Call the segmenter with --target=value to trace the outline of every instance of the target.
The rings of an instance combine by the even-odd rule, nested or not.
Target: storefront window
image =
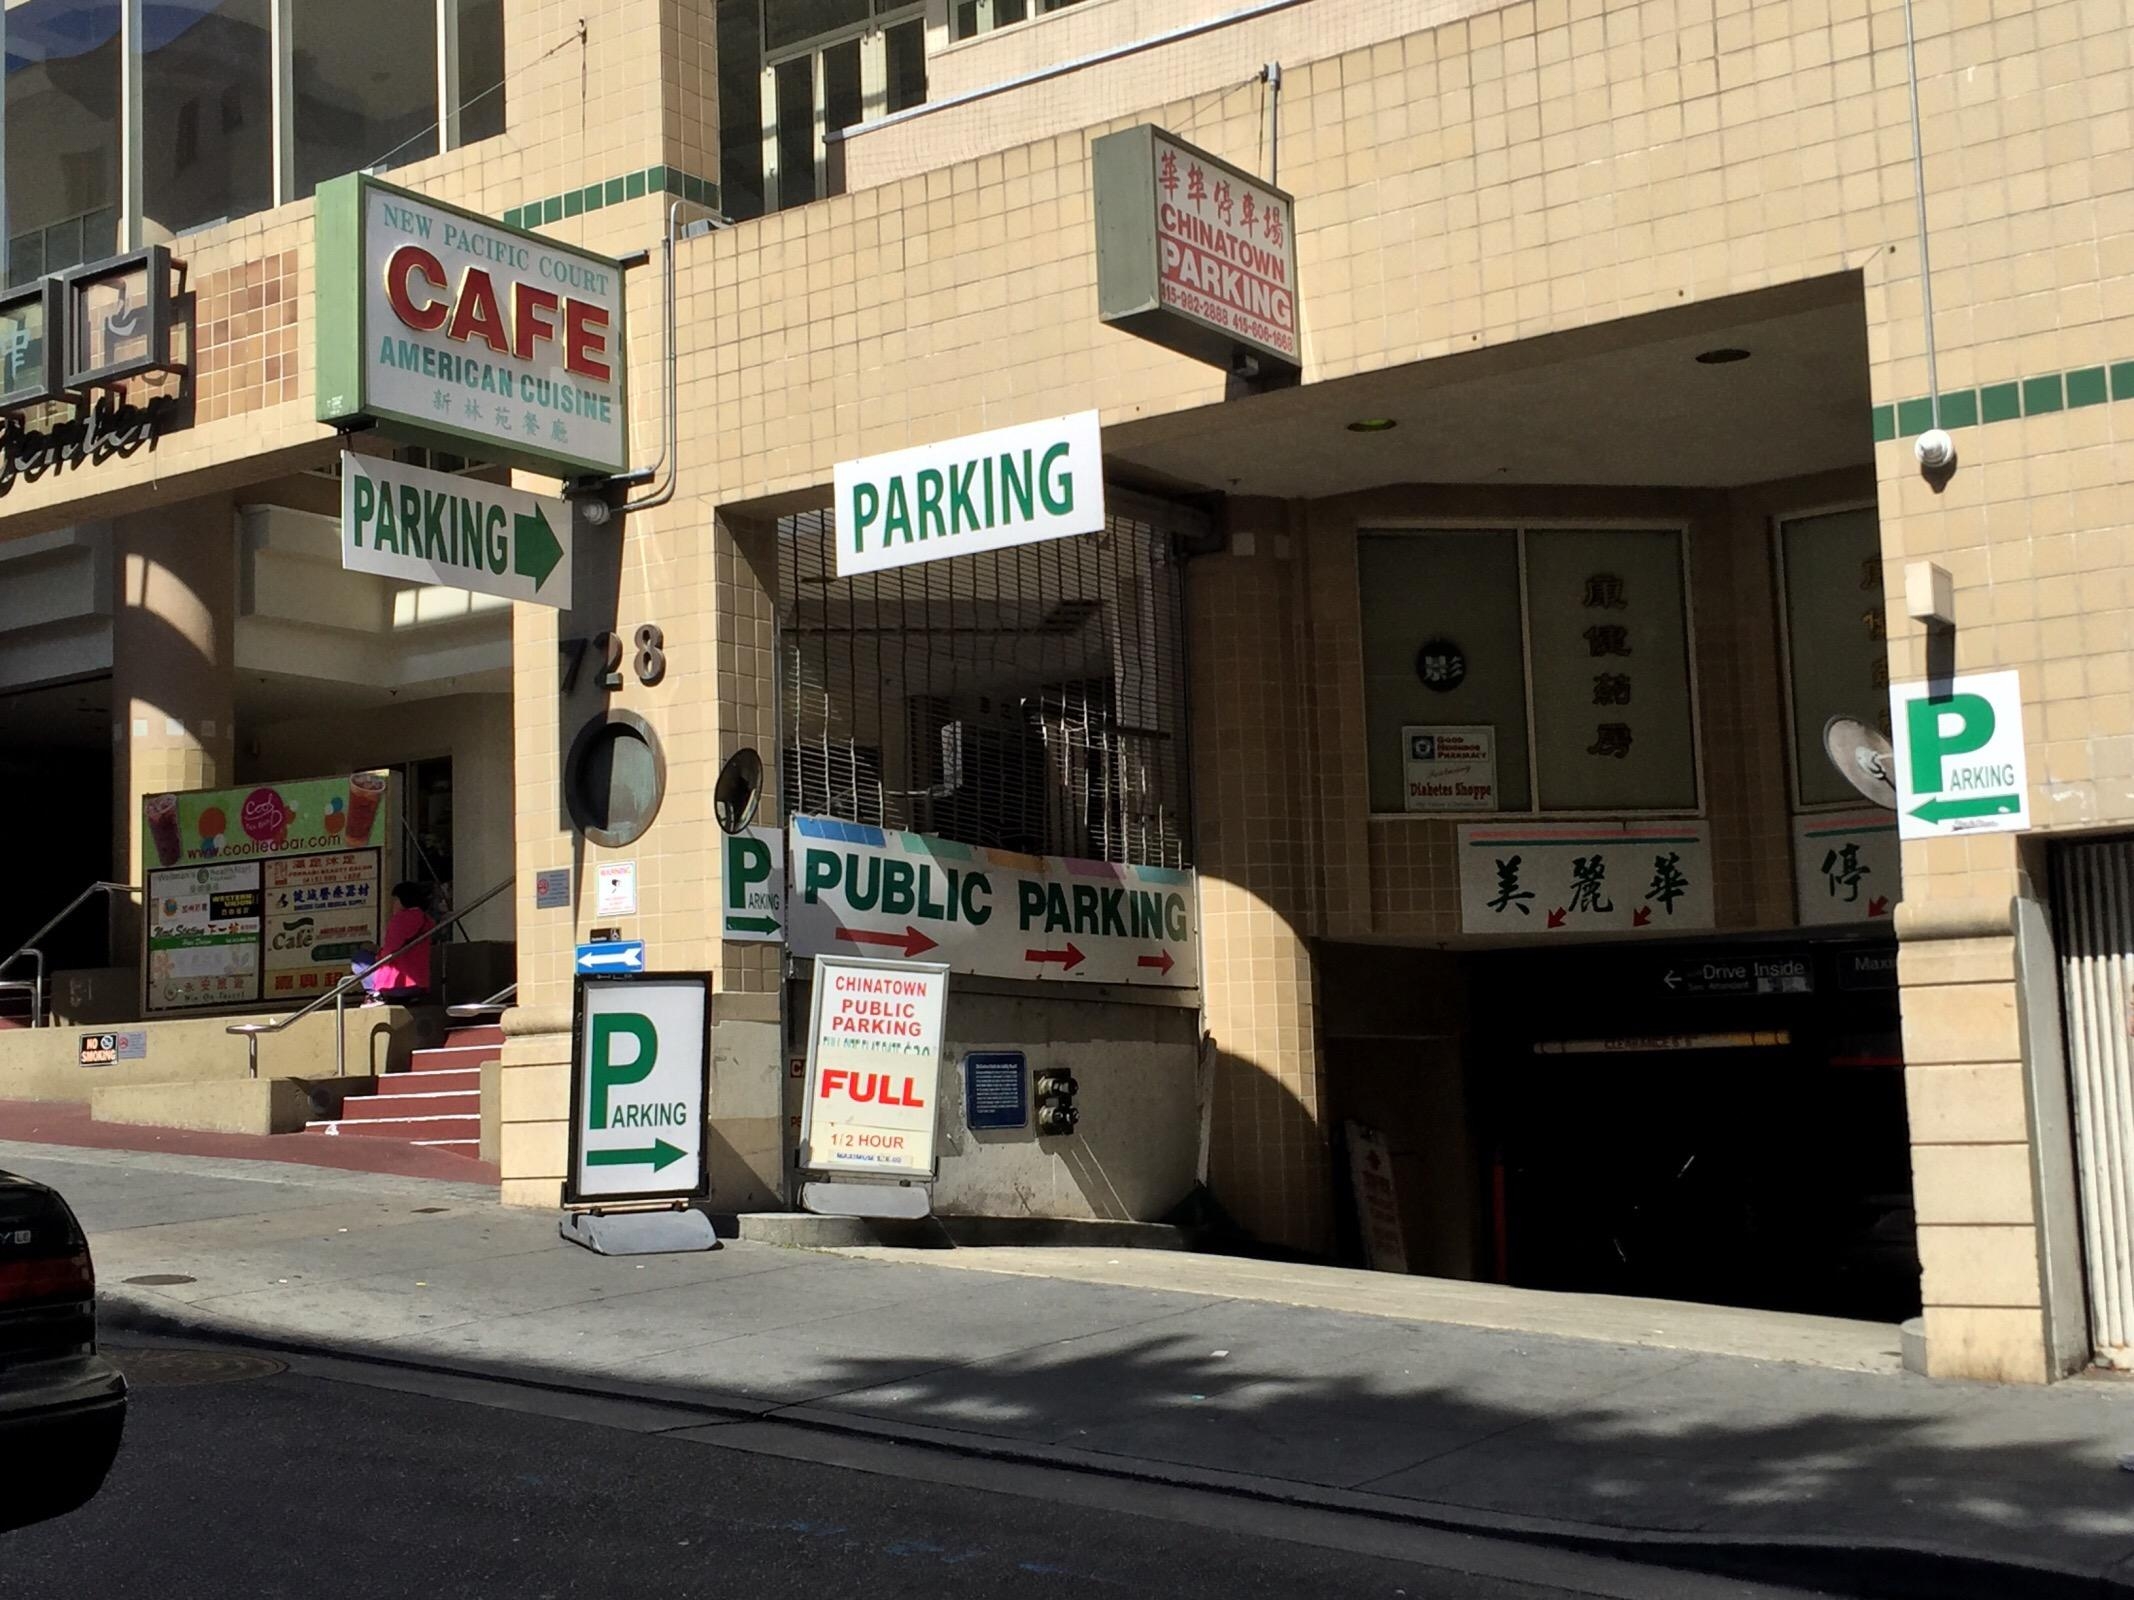
[[[437,18],[434,0],[368,0],[362,5],[306,5],[296,9],[294,40],[294,73],[297,198],[311,194],[320,182],[355,170],[402,165],[437,152]]]
[[[1822,732],[1833,715],[1854,718],[1889,731],[1889,691],[1884,586],[1877,512],[1868,507],[1785,520],[1779,526],[1798,800],[1802,805],[1857,804],[1858,794],[1823,753]]]
[[[148,235],[154,239],[267,208],[272,205],[272,65],[268,0],[165,0],[144,9],[143,80],[144,127],[158,134],[143,141],[143,206]]]
[[[1526,676],[1521,620],[1518,534],[1505,530],[1370,533],[1359,538],[1370,809],[1394,813],[1404,810],[1405,728],[1426,725],[1493,729],[1501,809],[1522,811],[1531,805],[1526,716]]]
[[[1358,540],[1369,798],[1373,812],[1460,810],[1559,813],[1693,810],[1698,791],[1683,541],[1680,531],[1637,529],[1365,532]],[[1409,766],[1418,732],[1480,749],[1491,802],[1467,807],[1442,794],[1411,806]]]
[[[6,8],[6,153],[7,281],[13,285],[117,252],[120,125],[120,0],[30,0]]]

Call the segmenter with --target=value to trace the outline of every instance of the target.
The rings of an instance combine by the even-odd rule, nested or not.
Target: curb
[[[1046,1218],[967,1218],[881,1219],[781,1211],[709,1212],[721,1238],[792,1248],[825,1249],[876,1246],[949,1250],[965,1247],[1079,1247],[1130,1250],[1184,1251],[1197,1247],[1197,1232],[1170,1224]]]
[[[105,1287],[98,1296],[100,1330],[200,1339],[291,1354],[330,1358],[563,1395],[656,1404],[718,1421],[767,1423],[978,1459],[1211,1493],[1661,1567],[1881,1600],[2134,1600],[2134,1583],[2121,1564],[2096,1572],[1971,1553],[1904,1539],[1873,1543],[1821,1537],[1753,1538],[1617,1528],[1461,1508],[1215,1469],[1162,1465],[1067,1446],[1015,1443],[955,1429],[846,1414],[808,1404],[706,1398],[703,1390],[617,1380],[564,1382],[494,1363],[419,1356],[363,1339],[325,1340],[287,1336]]]

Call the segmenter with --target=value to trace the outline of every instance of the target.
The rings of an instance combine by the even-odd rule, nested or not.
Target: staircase
[[[377,1094],[346,1098],[339,1119],[308,1122],[305,1132],[310,1135],[390,1138],[478,1159],[481,1133],[480,1068],[499,1057],[504,1035],[498,1026],[471,1026],[449,1030],[442,1046],[413,1052],[409,1071],[380,1075]]]

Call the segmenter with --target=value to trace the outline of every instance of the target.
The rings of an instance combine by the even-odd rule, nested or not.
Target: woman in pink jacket
[[[396,906],[385,927],[380,947],[386,958],[353,964],[368,994],[365,1005],[420,1003],[429,1000],[433,940],[420,937],[434,926],[425,889],[415,882],[402,882],[391,891]]]

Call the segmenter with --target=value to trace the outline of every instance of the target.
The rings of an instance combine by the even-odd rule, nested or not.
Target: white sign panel
[[[815,957],[860,954],[940,961],[956,972],[999,977],[1190,988],[1197,987],[1197,883],[1191,871],[1013,854],[858,824],[802,817],[792,823],[793,896],[785,911],[794,955]]]
[[[564,1200],[572,1205],[602,1200],[691,1196],[706,1192],[703,1138],[709,1018],[709,985],[703,976],[580,979],[575,1027],[570,1167]]]
[[[362,263],[363,397],[371,414],[467,437],[476,456],[485,441],[513,454],[551,457],[557,471],[615,472],[627,469],[622,276],[613,262],[374,182],[363,184]]]
[[[1643,824],[1541,823],[1463,826],[1457,831],[1463,932],[1500,937],[1575,937],[1612,933],[1657,934],[1711,929],[1715,923],[1708,827],[1702,820]]]
[[[1900,838],[1918,839],[1972,832],[2024,831],[2030,826],[2020,678],[2013,670],[1957,677],[1939,688],[1922,682],[1891,687],[1892,726]]]
[[[1296,299],[1297,261],[1289,197],[1158,129],[1154,135],[1153,195],[1159,254],[1159,293],[1163,305],[1245,339],[1293,363],[1299,363]]]
[[[751,827],[724,839],[722,886],[722,937],[739,942],[776,942],[784,937],[785,833],[780,827]]]
[[[940,965],[825,957],[816,961],[798,1164],[804,1171],[929,1179],[933,1176],[948,970]]]
[[[836,571],[842,577],[1102,530],[1106,514],[1098,412],[1088,411],[838,464],[835,468]]]
[[[627,917],[638,915],[638,894],[637,865],[634,861],[603,862],[596,867],[596,915],[600,917]]]
[[[1803,925],[1846,924],[1889,920],[1901,895],[1901,849],[1896,816],[1887,810],[1869,810],[1796,816],[1793,826],[1794,858],[1800,920]]]
[[[445,585],[519,601],[563,608],[571,606],[572,514],[567,500],[343,451],[341,551],[343,569],[425,584]]]
[[[1402,727],[1405,809],[1410,812],[1489,811],[1499,809],[1496,775],[1495,730],[1493,726],[1410,726]]]

